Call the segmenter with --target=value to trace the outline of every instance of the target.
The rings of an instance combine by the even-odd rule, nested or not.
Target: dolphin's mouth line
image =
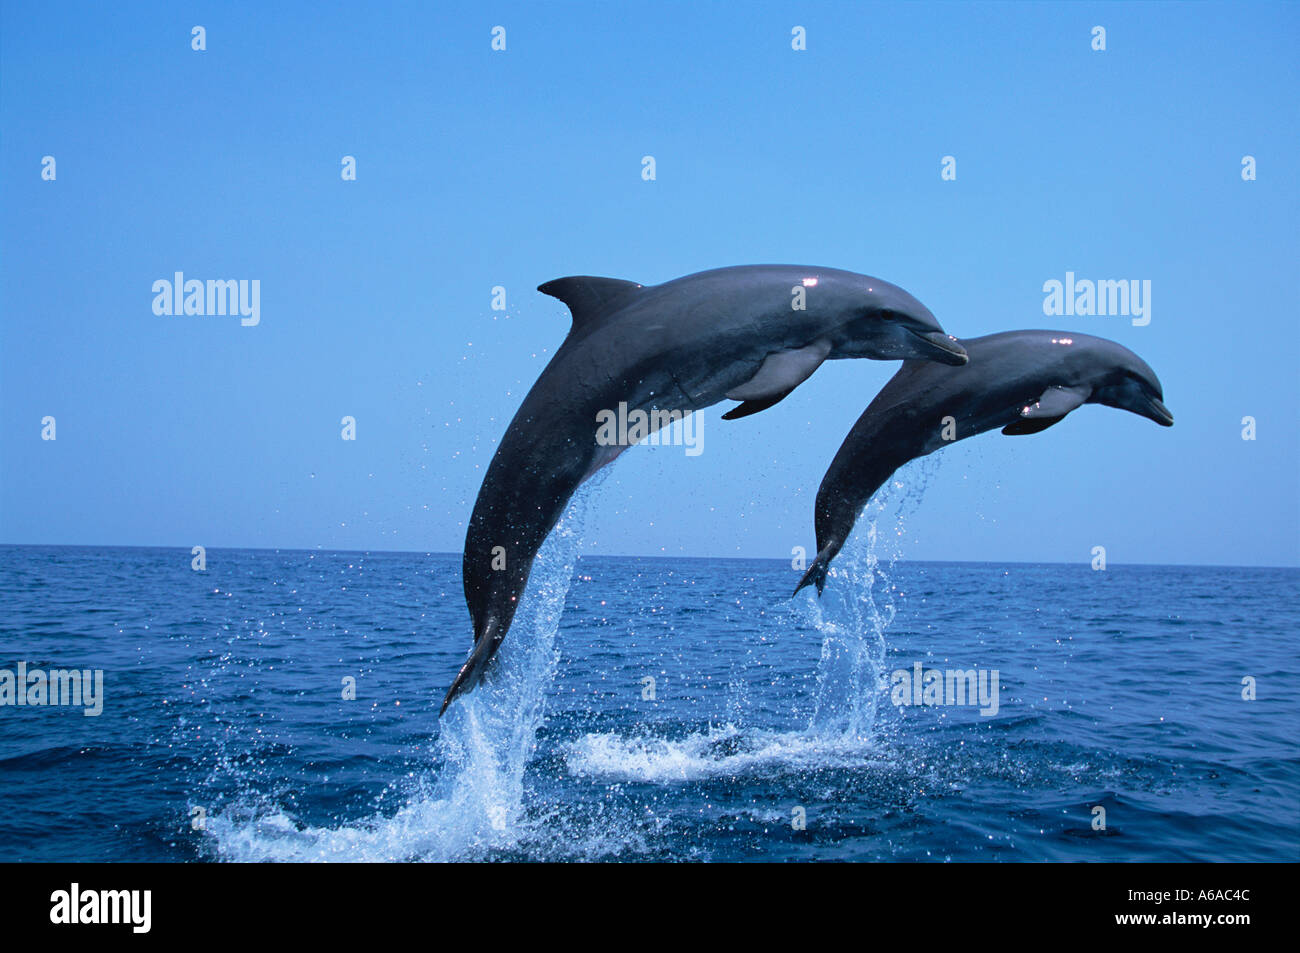
[[[1159,424],[1163,426],[1173,426],[1174,419],[1172,414],[1159,398],[1147,395],[1146,400],[1149,408],[1152,412],[1152,419]]]
[[[965,365],[969,360],[966,350],[951,336],[941,331],[924,332],[909,329],[910,333],[957,360],[946,362],[956,366]]]

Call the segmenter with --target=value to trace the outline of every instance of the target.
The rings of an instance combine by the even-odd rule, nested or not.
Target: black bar
[[[1279,907],[1293,873],[1286,865],[883,865],[674,865],[573,865],[541,872],[533,865],[459,865],[452,871],[433,865],[11,865],[4,865],[0,911],[7,938],[113,935],[126,939],[200,937],[207,941],[279,938],[336,940],[352,934],[374,940],[377,926],[404,925],[428,937],[454,938],[467,920],[479,928],[507,926],[563,934],[559,923],[568,917],[574,935],[615,937],[599,921],[680,937],[687,921],[726,921],[738,930],[763,929],[770,922],[806,931],[810,920],[825,919],[825,928],[893,924],[916,940],[1010,936],[1025,928],[1044,928],[1061,937],[1137,934],[1182,939],[1197,932],[1226,943],[1262,925],[1276,930],[1287,922]],[[148,932],[136,932],[132,924],[52,924],[56,894],[75,883],[83,901],[88,891],[150,891]]]

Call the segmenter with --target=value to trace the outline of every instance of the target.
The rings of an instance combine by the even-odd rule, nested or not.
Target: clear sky
[[[947,449],[906,529],[908,558],[1086,562],[1100,544],[1114,563],[1300,564],[1297,335],[1300,11],[1296,4],[515,4],[52,4],[0,3],[0,543],[459,550],[482,475],[507,422],[569,327],[564,306],[533,289],[562,274],[600,274],[652,284],[715,266],[776,261],[837,267],[879,276],[912,291],[957,336],[1047,326],[1107,336],[1135,349],[1160,374],[1175,428],[1092,405],[1037,437],[982,436]],[[849,428],[897,364],[831,361],[779,406],[735,423],[706,410],[704,453],[641,446],[625,454],[598,490],[585,531],[591,553],[782,557],[813,542],[812,503],[822,475]],[[190,278],[259,280],[261,323],[245,328],[237,317],[155,315],[153,283],[180,271]],[[1044,281],[1078,278],[1151,280],[1151,323],[1139,328],[1124,316],[1044,317]],[[807,50],[792,51],[792,27],[805,26]],[[496,285],[507,289],[507,311],[490,309]],[[341,440],[343,416],[356,418],[356,441]],[[356,157],[356,181],[340,177],[343,156]],[[642,180],[642,156],[655,156],[657,179]],[[1242,440],[1242,417],[1256,418],[1257,440]],[[942,157],[956,158],[956,180],[941,179]],[[191,49],[193,26],[205,27],[206,50]],[[491,50],[496,25],[506,27],[506,51]],[[1257,179],[1242,180],[1245,155],[1255,156]],[[56,440],[42,440],[43,417],[55,417]],[[1092,50],[1096,25],[1106,27],[1106,51]],[[43,156],[55,157],[55,180],[42,178]]]

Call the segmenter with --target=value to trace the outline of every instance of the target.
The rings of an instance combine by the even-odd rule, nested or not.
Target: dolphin
[[[858,358],[935,360],[954,365],[966,363],[966,351],[944,332],[930,310],[904,290],[874,277],[822,267],[765,264],[709,270],[650,287],[621,279],[581,276],[558,278],[537,289],[566,303],[573,317],[570,332],[527,395],[494,454],[470,517],[463,559],[464,589],[476,640],[441,707],[478,683],[509,629],[537,553],[579,485],[626,448],[597,442],[597,414],[619,408],[690,413],[727,399],[742,401],[723,418],[745,417],[778,403],[828,359]]]
[[[1096,403],[1129,411],[1170,427],[1174,419],[1163,403],[1162,386],[1151,368],[1133,352],[1113,341],[1074,332],[1027,330],[999,333],[961,341],[970,357],[968,366],[958,368],[908,360],[868,406],[849,433],[821,482],[814,507],[818,554],[794,591],[813,583],[821,594],[830,564],[847,540],[859,513],[880,486],[902,465],[957,441],[1001,426],[1005,435],[1033,434],[1052,426],[1084,403]]]

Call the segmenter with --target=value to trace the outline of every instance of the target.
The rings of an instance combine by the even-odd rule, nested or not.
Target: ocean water
[[[438,705],[470,643],[456,554],[209,550],[201,573],[185,549],[0,547],[0,667],[103,669],[105,702],[98,718],[73,707],[0,707],[0,861],[846,860],[977,861],[1296,860],[1300,855],[1300,572],[1288,569],[925,563],[895,559],[891,521],[862,522],[820,602],[807,592],[788,598],[799,573],[784,561],[578,557],[583,519],[578,504],[547,543],[492,680],[438,719]],[[892,672],[922,668],[998,671],[997,713],[966,705],[894,705]],[[1244,678],[1254,678],[1255,700],[1242,699]]]

